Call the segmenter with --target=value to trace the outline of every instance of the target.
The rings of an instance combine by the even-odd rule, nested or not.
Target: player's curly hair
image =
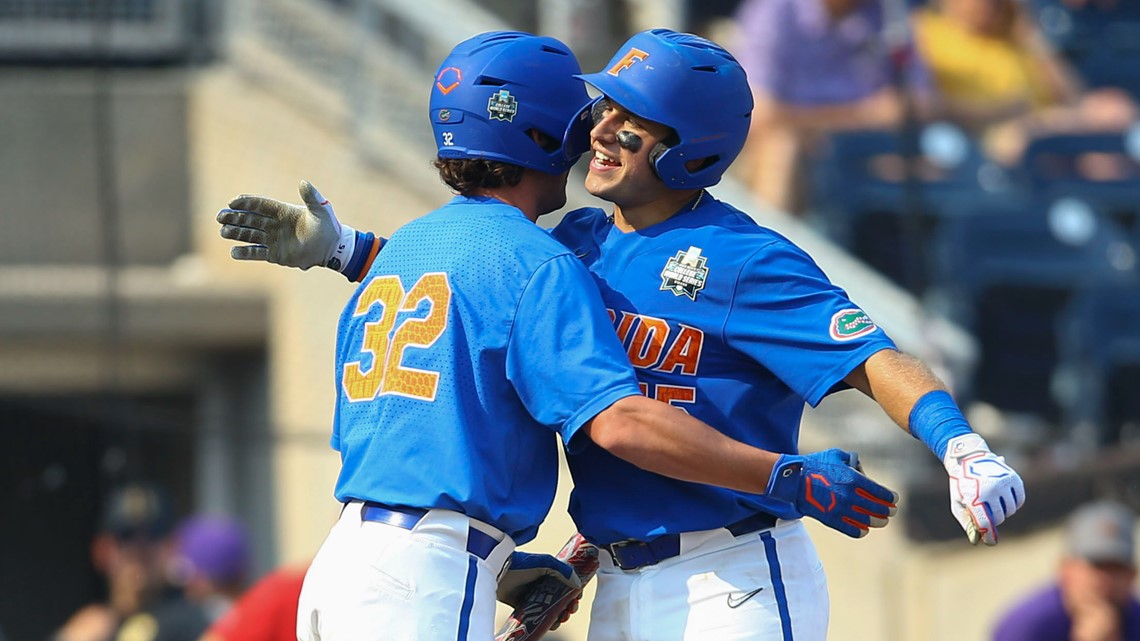
[[[438,170],[441,180],[458,194],[469,195],[480,189],[493,189],[505,186],[514,186],[519,184],[526,170],[522,167],[492,160],[463,158],[438,158],[433,161],[433,166]]]

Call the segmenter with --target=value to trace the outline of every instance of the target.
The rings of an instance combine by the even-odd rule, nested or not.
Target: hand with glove
[[[251,244],[231,248],[231,257],[237,260],[258,260],[306,270],[314,266],[326,266],[342,272],[347,258],[352,255],[355,241],[355,230],[339,222],[330,204],[310,182],[303,180],[298,188],[304,205],[292,204],[256,195],[241,195],[230,201],[227,207],[218,213],[217,220],[222,226],[220,233],[223,238]]]
[[[550,554],[540,554],[515,551],[511,556],[509,565],[498,581],[497,600],[514,608],[521,604],[538,581],[546,577],[553,577],[563,584],[568,590],[580,590],[583,584],[572,566]]]
[[[862,538],[873,527],[884,527],[897,510],[898,494],[863,475],[860,470],[856,454],[838,449],[831,449],[806,455],[783,454],[779,457],[772,471],[767,488],[768,495],[792,504],[801,515],[811,517],[853,538]]]
[[[556,556],[518,552],[513,552],[507,571],[500,576],[498,599],[513,606],[513,610],[495,635],[494,641],[527,641],[541,638],[546,631],[556,629],[577,611],[582,595],[582,588],[597,572],[599,565],[599,549],[576,532],[569,539]]]
[[[982,437],[974,433],[969,433],[950,438],[942,461],[949,476],[951,512],[966,532],[971,545],[980,541],[988,545],[998,544],[997,527],[1023,505],[1025,498],[1024,484],[1019,475],[1005,463],[1004,457],[994,455]]]

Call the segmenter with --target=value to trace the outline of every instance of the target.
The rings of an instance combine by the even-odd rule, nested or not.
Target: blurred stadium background
[[[110,489],[126,480],[155,480],[170,489],[181,512],[224,511],[240,516],[254,534],[257,574],[311,557],[338,511],[330,492],[339,464],[327,444],[333,395],[331,368],[336,319],[350,290],[339,275],[232,262],[212,217],[234,195],[248,191],[294,201],[301,177],[316,183],[346,219],[384,235],[449,197],[428,163],[433,153],[425,110],[428,79],[449,48],[474,33],[508,27],[556,35],[572,45],[588,71],[601,66],[630,33],[656,25],[711,34],[731,50],[733,1],[625,0],[0,0],[0,599],[0,625],[10,641],[38,641],[102,588],[88,556],[98,512]],[[1015,168],[999,167],[953,125],[922,122],[899,130],[837,134],[812,165],[813,208],[795,218],[765,206],[732,178],[711,190],[802,244],[904,348],[931,362],[952,385],[978,430],[1024,474],[1030,499],[995,549],[971,549],[948,513],[944,474],[925,448],[896,431],[874,405],[851,392],[832,397],[805,418],[803,449],[858,448],[870,473],[885,479],[904,495],[898,524],[858,542],[815,526],[813,533],[831,577],[833,641],[984,640],[998,612],[1018,594],[1051,576],[1061,544],[1058,526],[1071,507],[1092,496],[1110,495],[1140,508],[1138,421],[1140,417],[1140,130],[1036,140]],[[1032,0],[1033,16],[1089,83],[1140,91],[1140,21],[1101,20],[1051,0]],[[941,167],[938,177],[883,180],[866,167],[884,153]],[[1087,153],[1119,155],[1130,170],[1105,182],[1085,179],[1071,169]],[[557,506],[532,549],[554,551],[571,532],[564,483]],[[551,639],[584,640],[587,608]],[[590,202],[573,177],[571,205]]]

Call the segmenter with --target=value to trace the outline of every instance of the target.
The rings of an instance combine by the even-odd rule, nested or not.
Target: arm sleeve
[[[833,389],[843,389],[842,378],[877,351],[894,348],[894,343],[848,297],[845,291],[831,283],[810,257],[788,241],[767,243],[749,259],[741,271],[725,328],[726,342],[750,355],[814,407]]]
[[[535,271],[520,299],[507,349],[507,375],[529,413],[539,422],[557,429],[568,448],[573,452],[584,446],[582,439],[573,440],[580,427],[619,399],[640,393],[635,375],[615,332],[593,279],[577,259],[569,255],[560,255],[548,261]]]

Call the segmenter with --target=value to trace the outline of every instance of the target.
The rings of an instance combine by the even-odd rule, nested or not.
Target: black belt
[[[603,546],[611,555],[616,565],[623,570],[632,570],[655,564],[680,554],[680,534],[667,534],[647,542],[634,540],[622,541]],[[740,520],[725,527],[734,537],[773,527],[777,520],[776,516],[761,512]]]
[[[413,529],[426,514],[429,510],[417,508],[389,506],[372,501],[365,501],[361,510],[361,519],[365,521],[383,523],[408,530]],[[474,527],[469,526],[467,536],[466,550],[485,561],[500,541],[492,536]]]

